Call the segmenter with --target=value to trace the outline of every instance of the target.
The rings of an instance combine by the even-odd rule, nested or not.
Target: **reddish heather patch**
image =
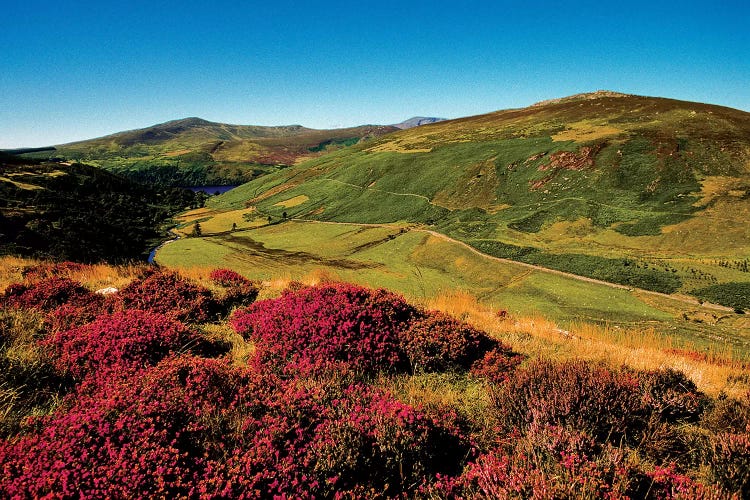
[[[256,362],[285,371],[304,372],[343,363],[355,371],[389,370],[400,369],[406,362],[399,348],[399,336],[416,311],[401,297],[383,290],[371,290],[347,284],[331,284],[284,292],[280,298],[258,302],[234,314],[231,323],[235,330],[256,342]]]

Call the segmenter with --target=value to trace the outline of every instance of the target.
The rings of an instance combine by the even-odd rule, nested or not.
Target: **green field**
[[[740,321],[742,316],[664,297],[652,296],[531,269],[519,264],[502,262],[480,255],[457,243],[447,241],[406,225],[393,225],[385,227],[289,221],[264,227],[199,238],[185,238],[164,246],[157,254],[157,262],[168,267],[226,267],[234,269],[251,278],[264,280],[279,277],[299,279],[314,273],[346,281],[396,290],[415,300],[424,300],[460,289],[476,297],[483,303],[522,316],[542,315],[563,325],[583,321],[635,327],[652,327],[659,331],[676,335],[699,346],[731,345],[737,352],[750,351],[750,329]],[[715,324],[706,323],[705,317],[716,319]]]

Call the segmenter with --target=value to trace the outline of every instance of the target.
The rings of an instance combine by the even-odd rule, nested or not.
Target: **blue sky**
[[[746,1],[650,2],[397,1],[357,2],[319,1],[209,2],[138,0],[116,3],[25,0],[5,3],[0,38],[0,147],[40,146],[90,138],[188,116],[229,123],[270,125],[297,124],[318,128],[394,123],[418,114],[453,118],[531,104],[540,100],[600,89],[713,103],[750,111],[750,9]]]

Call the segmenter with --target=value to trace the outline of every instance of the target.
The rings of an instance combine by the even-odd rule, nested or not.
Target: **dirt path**
[[[409,231],[421,232],[454,244],[458,245],[483,258],[506,264],[514,265],[541,272],[560,276],[581,281],[642,294],[666,298],[709,309],[727,312],[732,312],[733,308],[706,302],[701,303],[696,299],[682,295],[672,295],[604,281],[518,261],[492,256],[484,253],[466,243],[435,231],[418,227],[408,227]],[[360,223],[325,221],[295,218],[288,221],[295,222],[340,225],[366,227],[401,228],[402,226],[392,224]]]

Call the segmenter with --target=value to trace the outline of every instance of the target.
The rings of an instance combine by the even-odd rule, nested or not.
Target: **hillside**
[[[330,130],[315,130],[296,125],[273,127],[216,123],[197,118],[187,118],[168,122],[141,129],[122,132],[95,139],[60,145],[53,150],[27,154],[33,158],[46,158],[53,157],[95,165],[137,181],[168,186],[188,186],[238,184],[295,163],[298,159],[318,156],[324,152],[399,130],[391,126],[366,125],[358,127]]]
[[[154,189],[140,185],[96,167],[81,164],[37,163],[14,156],[0,154],[0,255],[11,254],[69,260],[82,262],[142,260],[162,236],[162,226],[173,215],[185,209],[202,205],[205,196],[182,189]]]
[[[599,91],[545,102],[533,106],[437,123],[406,130],[318,158],[249,183],[210,202],[216,210],[254,209],[260,217],[307,219],[323,221],[381,224],[400,222],[427,227],[467,243],[486,253],[633,287],[669,293],[695,292],[711,286],[748,282],[747,260],[750,255],[750,231],[746,222],[750,213],[750,113],[712,105]]]

